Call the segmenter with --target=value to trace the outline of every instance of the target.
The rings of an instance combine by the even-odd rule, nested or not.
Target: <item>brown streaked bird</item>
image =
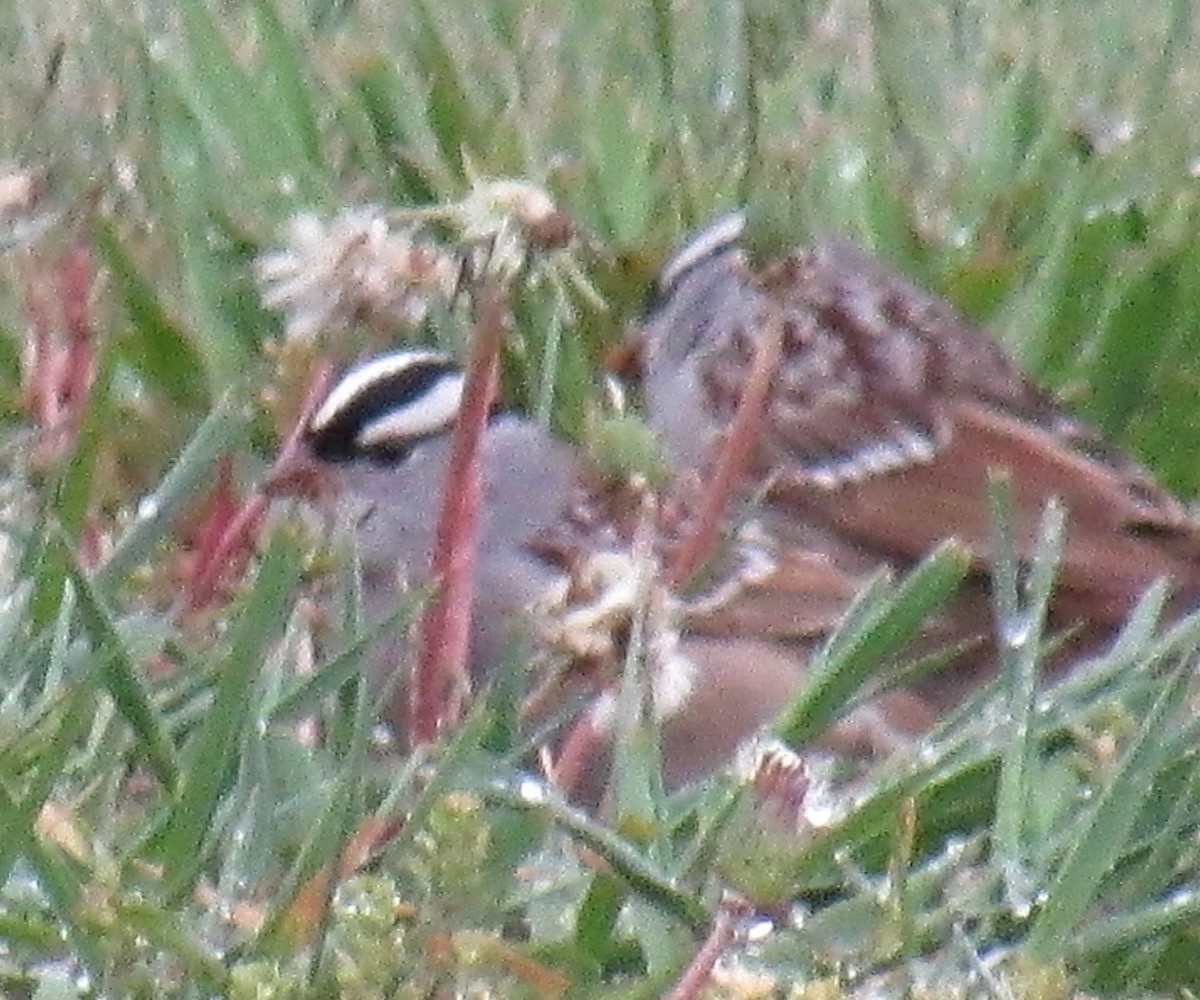
[[[1068,513],[1068,532],[1051,611],[1052,626],[1076,629],[1065,661],[1111,636],[1144,590],[1160,577],[1171,579],[1176,613],[1200,605],[1200,532],[1183,507],[1142,468],[1056,404],[1012,363],[995,340],[884,264],[842,240],[829,239],[755,270],[739,245],[745,224],[739,213],[721,219],[682,246],[664,266],[640,334],[644,392],[651,422],[662,433],[679,473],[703,473],[721,431],[731,421],[760,338],[770,323],[782,331],[782,359],[774,373],[748,475],[752,515],[779,555],[777,572],[754,585],[712,627],[717,633],[787,636],[795,609],[812,605],[812,563],[838,569],[823,579],[854,578],[880,566],[907,569],[941,540],[955,536],[970,549],[977,573],[933,627],[946,642],[992,633],[985,577],[990,550],[986,481],[990,470],[1006,470],[1011,478],[1018,554],[1028,558],[1043,504],[1059,497]],[[957,700],[987,666],[977,656],[919,686],[935,708]]]

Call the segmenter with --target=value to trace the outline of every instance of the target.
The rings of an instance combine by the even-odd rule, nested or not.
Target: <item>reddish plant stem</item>
[[[765,411],[770,384],[779,366],[782,344],[782,327],[780,321],[771,318],[763,327],[755,348],[754,358],[743,388],[733,422],[719,449],[713,474],[703,496],[700,511],[692,530],[676,553],[667,570],[666,583],[676,587],[685,584],[711,550],[730,499],[744,474],[755,444]]]
[[[430,575],[436,586],[421,623],[417,668],[410,693],[410,731],[415,747],[435,742],[442,728],[457,725],[469,685],[468,662],[475,540],[481,500],[479,448],[497,389],[500,350],[506,330],[507,296],[501,284],[484,282],[476,294],[474,336],[463,392],[463,404],[453,432],[448,469],[435,536]]]
[[[613,733],[600,730],[590,712],[585,712],[571,726],[553,763],[549,777],[552,783],[557,786],[568,799],[577,800],[582,782],[590,767],[595,767],[597,760],[606,760],[610,755]]]
[[[738,938],[747,915],[752,911],[747,901],[732,897],[722,901],[708,935],[695,956],[673,989],[664,994],[663,1000],[696,1000],[702,993],[718,960]]]
[[[59,352],[56,347],[52,314],[51,297],[45,277],[30,265],[26,277],[26,297],[31,329],[26,341],[23,363],[23,401],[37,426],[43,431],[57,423],[57,396],[54,390],[58,382]]]
[[[96,353],[91,320],[89,315],[93,270],[90,248],[82,240],[71,248],[61,265],[62,309],[63,323],[67,337],[65,365],[60,392],[67,415],[66,432],[72,441],[77,434],[96,373]]]
[[[214,596],[218,580],[214,570],[217,554],[241,508],[235,492],[232,455],[226,454],[219,462],[214,483],[205,501],[205,511],[198,531],[192,541],[192,556],[186,578],[186,590],[189,610],[196,610],[209,604]]]
[[[197,554],[197,569],[189,589],[187,605],[190,612],[207,606],[215,599],[217,591],[232,565],[237,563],[238,557],[248,554],[272,497],[271,484],[283,478],[300,463],[301,441],[309,417],[325,394],[332,372],[332,365],[327,361],[322,364],[312,382],[298,420],[290,433],[272,467],[263,480],[263,485],[254,489],[225,526],[214,543],[208,540]]]
[[[88,243],[82,238],[76,241],[61,259],[48,268],[27,267],[27,305],[31,327],[23,360],[23,400],[40,432],[36,451],[40,461],[49,462],[61,457],[74,445],[96,373],[96,345],[90,313],[94,268]]]

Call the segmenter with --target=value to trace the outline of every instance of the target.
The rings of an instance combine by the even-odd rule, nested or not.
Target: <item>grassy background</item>
[[[4,993],[46,996],[100,989],[116,995],[435,995],[659,995],[693,956],[725,885],[763,901],[800,899],[801,918],[738,950],[739,964],[805,994],[1178,995],[1199,990],[1196,728],[1187,685],[1200,622],[1160,631],[1152,593],[1113,653],[1036,707],[1025,687],[1033,662],[1015,654],[1001,683],[863,793],[840,821],[795,839],[765,836],[752,804],[723,782],[617,836],[556,807],[527,802],[504,781],[520,746],[497,736],[508,710],[500,697],[441,756],[432,785],[375,763],[365,749],[371,707],[355,677],[357,625],[349,614],[342,657],[313,656],[313,619],[300,595],[319,571],[312,534],[292,515],[271,522],[230,600],[181,620],[175,600],[187,531],[227,454],[242,493],[275,453],[298,389],[275,353],[281,319],[262,308],[250,264],[299,210],[331,215],[348,204],[419,205],[464,197],[473,177],[520,176],[544,185],[581,228],[575,257],[605,301],[531,282],[518,292],[519,346],[506,361],[511,397],[528,408],[553,384],[553,419],[567,434],[581,435],[598,360],[633,322],[658,262],[683,232],[743,202],[762,248],[790,245],[829,227],[850,233],[993,329],[1028,368],[1190,499],[1200,492],[1200,210],[1200,62],[1190,3],[848,2],[435,3],[227,2],[0,4],[0,163],[40,178],[45,193],[28,211],[0,212],[0,394],[5,598],[0,607],[0,970]],[[954,571],[936,558],[913,582],[869,594],[824,661],[835,690],[850,692]],[[96,371],[71,433],[60,439],[31,401],[28,343],[37,328],[78,347]],[[338,892],[313,878],[373,816],[410,815],[368,871]],[[1019,593],[1000,567],[999,606],[1038,618],[1044,573]],[[837,709],[808,699],[788,716],[811,731]],[[328,747],[297,740],[297,722],[314,713],[328,724]],[[595,874],[571,850],[582,842],[610,860],[613,873]],[[432,333],[452,339],[463,318],[447,314]]]

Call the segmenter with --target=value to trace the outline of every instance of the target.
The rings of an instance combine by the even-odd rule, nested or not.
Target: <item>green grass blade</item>
[[[5,773],[3,785],[12,788],[23,786],[23,794],[20,802],[7,798],[0,819],[0,883],[7,881],[22,844],[29,845],[35,836],[34,826],[40,812],[52,794],[80,740],[85,734],[89,719],[93,712],[93,700],[86,690],[74,691],[37,732],[38,753],[35,766],[22,775]]]
[[[450,45],[448,35],[425,0],[418,0],[409,7],[414,21],[411,48],[412,55],[429,89],[426,111],[428,125],[436,139],[441,161],[448,165],[454,177],[461,182],[466,179],[464,153],[470,154],[478,131],[475,125],[475,106],[467,89],[461,66]]]
[[[994,834],[994,850],[1003,875],[1008,904],[1016,913],[1028,913],[1032,906],[1034,888],[1028,862],[1027,842],[1033,793],[1032,766],[1034,751],[1032,719],[1043,631],[1064,536],[1065,516],[1061,505],[1052,501],[1045,506],[1026,589],[1026,601],[1018,601],[1015,550],[1011,529],[1010,500],[1007,481],[994,480],[988,485],[994,521],[993,557],[996,561],[995,591],[1001,674],[1009,687],[1008,720],[1012,733],[1003,752]]]
[[[203,861],[199,854],[217,807],[230,785],[241,745],[256,713],[254,695],[259,668],[282,631],[300,574],[302,561],[296,545],[286,534],[277,533],[269,544],[232,631],[228,655],[219,669],[212,703],[186,748],[180,773],[179,790],[165,828],[154,838],[152,849],[170,868],[169,891],[173,895],[186,891],[197,876]]]
[[[349,680],[362,673],[370,650],[379,648],[380,643],[408,628],[428,597],[425,592],[413,591],[405,595],[395,610],[314,674],[298,682],[280,696],[277,702],[270,708],[269,717],[273,723],[294,720],[317,709],[323,699],[336,692]]]
[[[1101,958],[1118,949],[1127,949],[1144,940],[1158,937],[1175,929],[1189,935],[1200,918],[1200,895],[1193,888],[1181,887],[1146,905],[1107,915],[1078,929],[1071,937],[1065,950],[1068,957],[1077,962]]]
[[[181,514],[201,496],[214,480],[214,470],[221,458],[244,447],[251,416],[249,409],[232,393],[226,393],[216,404],[153,492],[141,501],[133,521],[117,542],[108,558],[93,576],[95,588],[105,595],[120,586],[151,553],[157,542],[170,533]]]
[[[682,921],[695,932],[702,932],[710,924],[710,917],[704,905],[692,896],[680,890],[673,879],[649,860],[625,838],[614,832],[583,812],[572,807],[555,794],[543,791],[543,797],[532,798],[511,783],[499,782],[488,787],[484,792],[489,800],[523,810],[539,809],[545,812],[555,823],[580,843],[602,857],[627,884],[649,902]]]
[[[202,368],[202,359],[181,326],[172,320],[150,283],[141,275],[119,239],[112,222],[102,219],[95,223],[94,240],[112,276],[115,291],[131,320],[131,332],[116,348],[122,361],[139,374],[150,387],[163,393],[173,404],[189,411],[203,406],[207,395],[204,384],[196,375]]]
[[[928,616],[946,600],[961,583],[968,569],[968,554],[959,544],[943,543],[896,586],[894,594],[855,631],[830,643],[831,654],[822,653],[812,670],[812,675],[803,693],[776,726],[776,733],[789,744],[798,745],[818,734],[833,720],[855,692],[919,631]]]
[[[1049,960],[1061,955],[1100,889],[1101,883],[1126,845],[1138,816],[1155,786],[1155,774],[1163,762],[1164,749],[1171,728],[1167,723],[1170,713],[1178,709],[1192,667],[1185,656],[1172,675],[1164,679],[1161,692],[1122,759],[1110,783],[1099,798],[1046,892],[1044,904],[1036,917],[1026,945],[1027,952],[1036,959]]]
[[[94,649],[101,662],[99,670],[101,682],[130,726],[139,747],[153,773],[167,790],[174,790],[178,776],[178,766],[172,744],[166,734],[166,729],[147,688],[111,616],[90,579],[68,557],[67,567],[78,598],[80,618],[91,638]]]

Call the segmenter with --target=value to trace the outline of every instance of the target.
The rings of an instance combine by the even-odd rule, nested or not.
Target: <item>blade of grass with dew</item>
[[[1066,950],[1071,961],[1079,962],[1104,956],[1117,950],[1130,948],[1141,941],[1158,937],[1169,931],[1178,930],[1189,934],[1200,918],[1200,894],[1190,887],[1181,887],[1145,905],[1106,915],[1078,929],[1071,937]]]
[[[91,638],[93,647],[100,659],[99,673],[101,682],[128,723],[147,762],[155,776],[169,792],[175,789],[178,776],[178,765],[172,745],[166,734],[166,728],[103,600],[88,578],[68,556],[66,563],[78,600],[81,622]],[[65,550],[65,541],[60,537],[60,544]]]
[[[822,731],[837,715],[854,692],[896,652],[917,635],[926,619],[949,598],[965,577],[969,562],[967,551],[956,543],[948,542],[940,545],[903,579],[889,597],[852,631],[839,630],[812,666],[809,681],[801,695],[775,726],[776,735],[791,745],[800,745]]]
[[[857,884],[846,878],[843,898],[811,914],[805,922],[805,937],[819,950],[823,948],[838,952],[860,950],[870,956],[868,960],[891,965],[902,955],[916,955],[933,948],[939,940],[944,940],[953,922],[968,915],[951,912],[942,903],[947,895],[947,883],[983,853],[982,837],[976,836],[946,849],[913,867],[906,878],[906,908],[911,916],[911,926],[898,928],[903,932],[897,936],[887,898],[890,887],[884,874],[858,874]],[[972,872],[978,880],[985,877],[976,867]],[[986,881],[979,892],[986,899]]]
[[[627,839],[570,805],[556,793],[549,791],[534,801],[520,789],[519,782],[496,782],[481,791],[488,800],[523,810],[537,809],[544,812],[555,824],[583,846],[593,851],[611,866],[614,872],[646,900],[682,922],[695,933],[703,933],[712,919],[701,901],[678,888],[674,879],[652,862]]]
[[[1178,709],[1192,667],[1185,655],[1180,664],[1163,683],[1161,693],[1120,762],[1109,785],[1102,793],[1046,892],[1045,901],[1036,917],[1025,947],[1032,958],[1050,960],[1062,953],[1064,943],[1069,940],[1098,892],[1102,880],[1125,845],[1135,822],[1154,786],[1152,774],[1161,764],[1166,739],[1170,729],[1166,722],[1171,712]]]
[[[246,599],[233,624],[228,653],[218,671],[212,703],[184,751],[178,790],[164,826],[152,839],[148,849],[167,866],[168,894],[177,898],[190,891],[205,861],[198,852],[208,833],[210,821],[227,790],[246,728],[252,724],[256,709],[254,697],[258,665],[263,662],[272,643],[278,638],[299,581],[303,562],[299,546],[286,532],[276,532],[271,538],[258,569],[250,583]]]
[[[1065,517],[1062,506],[1051,500],[1044,509],[1026,587],[1025,603],[1018,596],[1017,551],[1012,531],[1011,483],[1007,477],[989,476],[988,493],[992,517],[993,590],[999,647],[1000,673],[1009,688],[1007,721],[1012,731],[1002,753],[1001,772],[993,831],[995,856],[1003,875],[1008,906],[1018,915],[1028,914],[1032,907],[1034,888],[1026,846],[1033,790],[1031,766],[1034,751],[1032,719],[1042,636],[1064,537]]]
[[[846,815],[837,819],[801,861],[797,871],[797,885],[807,888],[820,888],[840,884],[842,880],[836,858],[843,853],[871,870],[883,870],[895,840],[896,817],[906,797],[915,799],[918,823],[915,852],[924,852],[945,840],[986,825],[992,817],[1000,766],[994,754],[981,753],[974,757],[904,776],[873,792]]]

